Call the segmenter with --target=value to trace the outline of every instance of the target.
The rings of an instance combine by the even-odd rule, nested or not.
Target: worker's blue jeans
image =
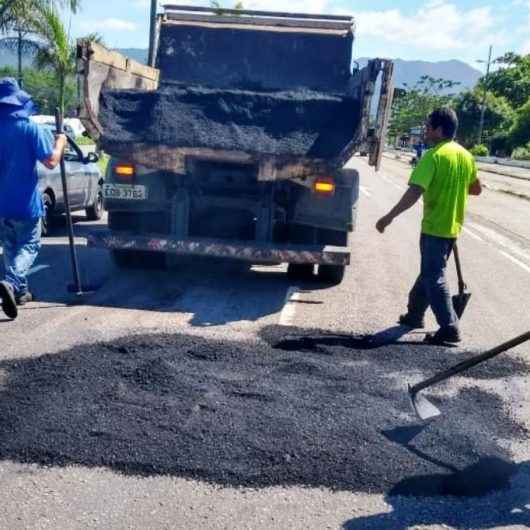
[[[421,320],[430,305],[440,328],[458,328],[458,319],[453,307],[449,287],[446,276],[447,263],[453,249],[455,239],[443,238],[422,234],[420,240],[421,262],[421,271],[409,295],[408,312],[413,319]]]
[[[21,296],[28,292],[28,288],[27,275],[37,257],[41,244],[40,240],[41,230],[41,218],[22,221],[4,218],[0,218],[0,242],[3,248],[3,257],[5,272],[5,281],[12,286],[15,296]]]

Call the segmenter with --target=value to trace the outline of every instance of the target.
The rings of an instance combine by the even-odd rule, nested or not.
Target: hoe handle
[[[529,331],[483,353],[461,362],[458,364],[444,371],[437,374],[430,378],[411,387],[410,392],[414,394],[430,386],[440,382],[496,356],[529,340],[530,340],[530,331]]]

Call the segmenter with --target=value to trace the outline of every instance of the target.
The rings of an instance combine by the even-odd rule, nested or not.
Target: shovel
[[[440,410],[419,392],[426,388],[438,383],[492,358],[529,340],[530,340],[530,331],[521,335],[487,351],[483,353],[470,358],[417,384],[413,386],[409,385],[408,390],[412,405],[417,415],[421,420],[426,421],[438,416],[441,414]]]
[[[74,283],[67,286],[68,292],[74,293],[79,296],[91,293],[97,290],[97,286],[89,286],[81,284],[80,274],[75,244],[73,227],[66,174],[64,155],[60,159],[60,169],[62,184],[64,205],[66,216],[69,241],[70,255]],[[56,134],[64,134],[63,123],[63,117],[61,112],[58,107],[55,112]]]
[[[459,319],[461,318],[469,301],[471,294],[468,290],[467,286],[464,282],[462,272],[460,259],[458,249],[456,242],[455,243],[453,249],[458,279],[458,294],[452,297],[453,308]]]

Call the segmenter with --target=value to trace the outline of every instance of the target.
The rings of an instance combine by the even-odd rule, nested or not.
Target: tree
[[[458,140],[467,147],[471,147],[476,143],[484,95],[481,89],[474,89],[476,90],[466,92],[456,97],[453,104],[459,119]],[[515,115],[513,110],[507,100],[503,97],[495,96],[492,92],[487,92],[484,100],[485,108],[483,136],[484,142],[489,145],[493,136],[500,133],[506,133],[512,125]]]
[[[389,131],[390,136],[396,138],[409,132],[411,128],[421,126],[424,124],[428,116],[435,108],[450,104],[455,94],[448,93],[446,92],[459,84],[452,81],[441,79],[436,79],[429,76],[422,76],[418,82],[412,87],[404,83],[404,89],[396,89],[392,110],[391,121]]]
[[[76,52],[75,47],[70,41],[65,27],[62,22],[57,10],[52,6],[40,6],[36,8],[35,18],[32,23],[32,27],[39,39],[38,50],[36,55],[35,62],[38,68],[48,68],[55,72],[58,82],[58,92],[59,94],[58,101],[60,109],[64,115],[65,105],[66,83],[68,76],[75,75],[76,59]]]
[[[513,147],[517,147],[524,146],[528,143],[530,143],[530,97],[529,95],[527,102],[517,110],[514,124],[509,134],[510,141]]]
[[[55,109],[59,106],[59,86],[57,78],[55,74],[52,70],[48,69],[24,68],[23,74],[25,89],[30,93],[35,104],[40,114],[54,115]],[[77,93],[75,79],[72,77],[68,77],[65,86],[65,115],[70,115],[76,110],[77,104]],[[0,77],[8,76],[13,78],[16,74],[16,69],[11,67],[4,67],[0,69]]]
[[[0,31],[7,34],[8,36],[0,40],[0,47],[17,50],[18,60],[18,82],[22,84],[22,57],[24,53],[32,52],[36,51],[33,40],[26,37],[32,32],[32,27],[36,17],[40,10],[47,8],[67,7],[74,13],[78,10],[81,0],[0,0]]]
[[[530,94],[530,54],[522,56],[512,53],[508,53],[501,57],[494,62],[502,67],[489,74],[487,78],[481,78],[479,85],[482,89],[486,89],[496,95],[504,97],[511,104],[513,108],[517,108],[525,104]]]

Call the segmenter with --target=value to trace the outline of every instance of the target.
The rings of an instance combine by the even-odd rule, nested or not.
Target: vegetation
[[[474,156],[479,156],[484,157],[489,156],[489,150],[487,146],[483,144],[479,144],[471,148],[470,151]]]
[[[530,161],[530,142],[528,142],[525,146],[517,147],[513,152],[512,157],[516,160],[526,161]]]
[[[453,95],[444,93],[449,89],[452,89],[459,84],[441,79],[435,79],[429,76],[424,76],[413,86],[405,85],[405,89],[396,89],[394,100],[389,131],[390,136],[395,138],[404,133],[408,133],[411,128],[423,125],[428,115],[437,107],[449,104],[451,102]]]
[[[473,148],[477,142],[482,109],[484,105],[484,127],[482,133],[483,145],[476,147],[475,152],[484,152],[484,146],[488,152],[508,157],[513,151],[513,156],[522,159],[528,156],[530,140],[530,54],[522,56],[511,52],[495,60],[498,69],[481,78],[476,88],[456,95],[450,93],[455,84],[449,81],[424,77],[414,86],[396,90],[392,112],[390,135],[394,141],[409,133],[412,128],[423,125],[428,115],[436,106],[449,105],[455,109],[459,117],[460,124],[458,140],[468,148]]]

